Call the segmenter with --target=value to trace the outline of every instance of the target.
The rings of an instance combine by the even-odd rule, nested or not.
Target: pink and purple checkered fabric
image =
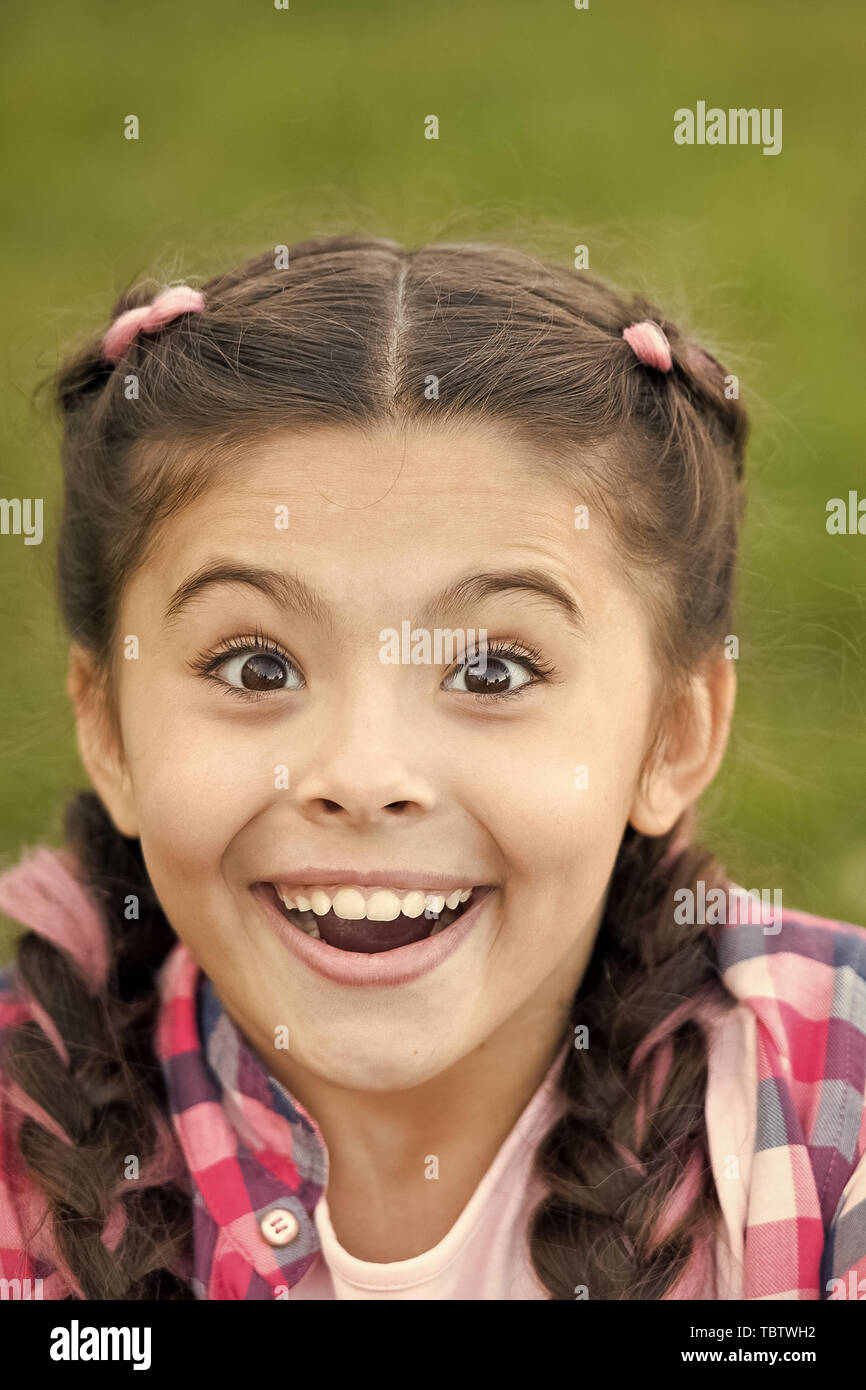
[[[787,911],[771,933],[757,923],[730,924],[718,930],[719,967],[732,996],[756,1016],[757,1114],[744,1233],[742,1287],[746,1300],[866,1299],[866,930],[849,924]],[[268,1071],[223,1008],[209,980],[180,941],[169,954],[160,976],[161,1002],[155,1041],[165,1078],[171,1121],[159,1159],[161,1179],[172,1174],[189,1195],[194,1235],[189,1263],[177,1271],[199,1299],[286,1299],[319,1254],[314,1208],[327,1185],[327,1151],[315,1122]],[[67,1136],[0,1072],[0,1292],[5,1298],[38,1279],[44,1299],[83,1296],[52,1242],[40,1194],[28,1178],[15,1139],[25,1115]],[[105,955],[94,910],[76,880],[70,856],[42,849],[0,877],[0,910],[74,952],[85,975],[97,980]],[[36,1022],[64,1055],[50,1020],[24,992],[11,967],[0,974],[0,1037],[25,1019]],[[299,1224],[298,1236],[286,1247],[272,1247],[260,1233],[261,1219],[276,1208],[291,1209]],[[112,1251],[123,1236],[122,1202],[108,1219],[102,1239]]]

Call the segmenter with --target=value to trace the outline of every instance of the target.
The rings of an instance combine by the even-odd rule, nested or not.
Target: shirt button
[[[297,1236],[299,1229],[298,1221],[292,1212],[286,1209],[275,1209],[268,1213],[260,1222],[260,1230],[263,1237],[271,1246],[281,1247],[287,1245]]]

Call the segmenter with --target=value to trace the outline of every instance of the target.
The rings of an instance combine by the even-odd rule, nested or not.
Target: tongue
[[[428,936],[436,922],[427,918],[423,914],[414,919],[400,915],[395,921],[383,922],[341,919],[331,910],[316,919],[321,939],[330,945],[346,951],[366,953],[375,953],[401,947],[420,940]]]

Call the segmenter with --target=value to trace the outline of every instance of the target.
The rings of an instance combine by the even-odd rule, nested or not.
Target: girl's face
[[[575,529],[575,509],[583,499],[543,473],[507,437],[479,428],[403,436],[332,429],[286,434],[246,449],[235,471],[165,524],[157,550],[125,587],[120,622],[117,682],[121,751],[115,774],[91,772],[121,831],[139,836],[150,877],[171,924],[213,981],[228,1010],[276,1071],[300,1067],[339,1085],[365,1090],[403,1090],[433,1077],[508,1029],[511,1043],[569,1002],[591,952],[619,843],[629,819],[652,834],[668,830],[687,799],[662,776],[651,797],[638,784],[658,696],[647,615],[624,579],[614,540],[594,511],[588,529]],[[414,888],[432,912],[441,879],[444,897],[459,888],[489,888],[426,943],[383,953],[348,952],[315,940],[283,916],[271,884],[308,898],[317,886],[370,888],[391,883],[400,902]],[[488,639],[486,676],[434,644],[447,630]],[[428,660],[397,662],[403,631],[429,634]],[[382,938],[390,924],[361,922],[347,929]]]

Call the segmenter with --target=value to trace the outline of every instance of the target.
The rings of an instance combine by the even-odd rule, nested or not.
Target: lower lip
[[[295,956],[319,975],[337,984],[356,986],[392,986],[411,982],[432,971],[455,951],[473,930],[493,890],[486,888],[479,893],[474,904],[442,932],[394,950],[369,954],[343,951],[307,934],[284,916],[273,900],[273,888],[258,883],[251,890],[263,907],[267,919],[283,943]]]

